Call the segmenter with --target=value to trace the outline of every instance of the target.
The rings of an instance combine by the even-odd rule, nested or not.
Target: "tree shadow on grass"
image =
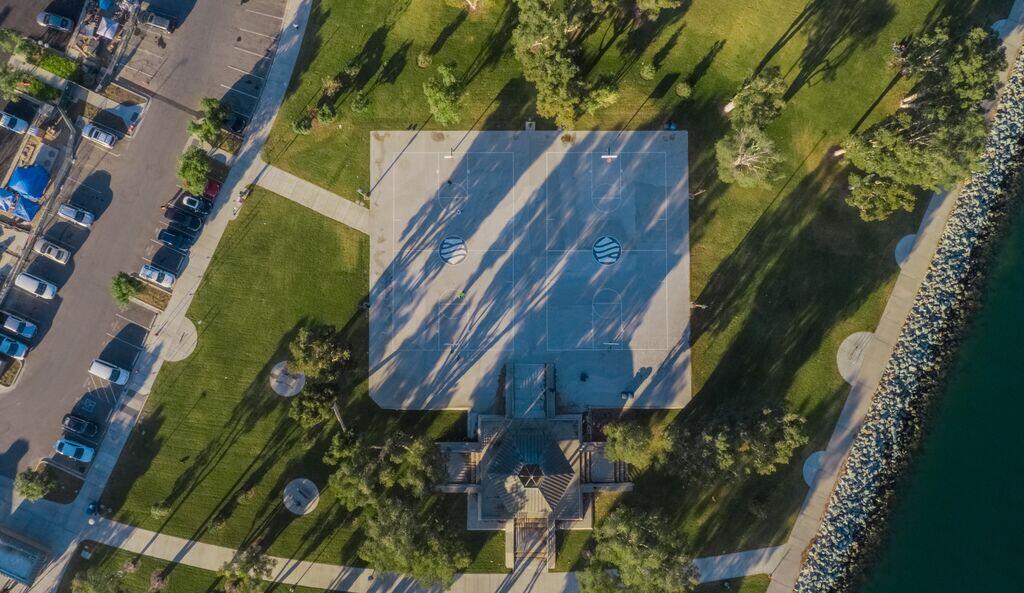
[[[431,46],[427,52],[430,56],[434,56],[443,48],[446,43],[455,32],[465,21],[467,17],[467,11],[461,9],[455,18],[444,27],[438,34]]]
[[[160,403],[150,411],[145,411],[143,416],[139,419],[107,482],[101,498],[102,503],[114,510],[115,518],[119,521],[134,524],[140,522],[143,518],[126,513],[123,507],[129,493],[138,479],[149,471],[152,461],[166,442],[166,438],[161,432],[166,420],[164,406]]]

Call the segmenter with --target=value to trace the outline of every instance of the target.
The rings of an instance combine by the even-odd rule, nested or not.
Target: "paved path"
[[[808,493],[787,542],[779,547],[781,555],[776,569],[770,572],[771,582],[767,593],[788,593],[793,590],[802,565],[803,555],[817,533],[833,490],[851,447],[860,429],[872,399],[921,284],[930,267],[934,253],[959,194],[959,187],[953,191],[933,195],[917,233],[917,238],[893,288],[882,316],[865,350],[863,361],[854,379],[848,396]],[[1004,38],[1011,69],[1024,39],[1024,0],[1017,0],[1011,12],[1012,25],[1005,29]]]
[[[369,234],[369,209],[269,164],[265,163],[258,157],[261,167],[255,181],[258,186],[278,194],[365,234]]]

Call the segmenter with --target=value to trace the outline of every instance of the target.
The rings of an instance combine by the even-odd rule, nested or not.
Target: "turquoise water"
[[[901,493],[891,525],[891,534],[861,593],[995,593],[1024,591],[1024,406],[1024,217],[1018,217],[1000,252],[983,307],[969,335],[908,484]]]

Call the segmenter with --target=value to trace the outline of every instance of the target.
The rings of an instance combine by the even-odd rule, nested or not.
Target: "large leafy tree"
[[[607,458],[614,461],[624,461],[639,470],[643,470],[666,459],[674,446],[674,432],[668,428],[662,427],[653,427],[632,422],[620,422],[607,424],[603,429],[607,439],[604,453]]]
[[[224,578],[223,586],[225,593],[258,593],[264,589],[264,581],[271,576],[273,564],[271,560],[258,546],[252,546],[236,553],[233,559],[221,567],[220,574]]]
[[[300,394],[292,399],[289,411],[289,416],[297,421],[305,428],[310,429],[330,420],[332,416],[332,406],[337,399],[338,395],[334,385],[330,383],[313,381],[308,383]]]
[[[289,345],[292,361],[288,364],[291,371],[304,373],[308,378],[319,380],[331,380],[335,378],[345,363],[351,359],[351,353],[341,345],[337,331],[333,326],[319,325],[317,326],[305,326],[299,329],[295,337]]]
[[[200,195],[204,191],[207,180],[211,172],[211,167],[208,155],[198,146],[193,146],[184,152],[178,163],[178,175],[185,190],[193,194]]]
[[[568,127],[572,125],[583,106],[585,91],[578,65],[574,61],[574,52],[569,33],[574,27],[570,22],[571,15],[555,6],[548,0],[515,0],[519,11],[518,22],[512,38],[515,55],[521,64],[525,78],[534,84],[537,90],[537,111],[541,116],[554,119],[559,126]]]
[[[386,462],[382,465],[380,473],[380,483],[386,487],[399,487],[418,497],[423,496],[429,488],[440,481],[443,476],[443,460],[437,447],[429,438],[422,436],[414,439],[400,432],[386,447]]]
[[[662,10],[677,8],[683,4],[683,0],[636,0],[635,5],[637,10],[645,17],[651,19],[656,19]]]
[[[365,540],[358,551],[359,556],[371,566],[378,570],[399,572],[413,577],[426,587],[436,586],[449,587],[454,580],[455,574],[469,565],[470,558],[464,547],[455,537],[452,529],[446,529],[431,517],[425,517],[403,502],[394,501],[389,504],[380,507],[366,518],[364,524]]]
[[[187,128],[189,133],[211,145],[215,145],[220,137],[220,131],[230,112],[229,108],[221,101],[214,98],[206,97],[201,100],[200,109],[203,114],[202,118],[190,122]]]
[[[645,514],[624,506],[610,513],[595,531],[596,546],[592,560],[580,580],[581,589],[586,593],[687,593],[694,590],[698,582],[698,574],[693,562],[683,551],[683,540],[669,529],[667,521],[655,514]]]
[[[752,125],[762,129],[778,116],[785,104],[784,96],[787,86],[778,67],[770,67],[762,70],[747,81],[732,99],[733,110],[730,114],[736,128],[742,128]]]
[[[28,500],[33,501],[41,499],[51,492],[56,488],[57,484],[46,465],[43,465],[37,469],[29,468],[18,474],[15,480],[15,490],[22,496]]]
[[[431,113],[435,121],[444,126],[450,126],[457,123],[460,118],[460,99],[462,91],[462,86],[457,77],[454,64],[448,64],[437,67],[437,76],[432,78],[423,85],[424,94]]]
[[[765,408],[754,422],[740,430],[737,441],[738,445],[737,451],[739,465],[745,473],[755,473],[759,475],[769,475],[774,473],[778,466],[788,463],[796,449],[806,444],[809,440],[803,431],[804,417],[790,413],[783,413],[775,409]]]
[[[899,183],[891,179],[883,179],[875,174],[862,175],[851,174],[849,180],[850,193],[845,201],[858,209],[862,218],[867,221],[884,220],[897,210],[912,211],[916,199],[908,186]]]
[[[748,125],[733,129],[715,145],[719,178],[726,183],[735,183],[743,187],[751,187],[764,186],[777,177],[783,159],[777,151],[774,143],[763,130],[753,125]]]
[[[379,481],[377,461],[379,457],[368,444],[349,430],[344,430],[332,438],[332,443],[324,457],[324,463],[335,468],[329,479],[329,484],[341,504],[351,511],[374,505],[379,495],[378,486]]]

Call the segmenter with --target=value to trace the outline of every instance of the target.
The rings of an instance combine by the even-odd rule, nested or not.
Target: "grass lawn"
[[[578,122],[581,129],[658,129],[670,120],[690,133],[692,294],[703,308],[694,310],[691,335],[695,401],[683,411],[645,416],[648,421],[700,425],[711,417],[756,411],[763,406],[782,406],[806,416],[810,443],[775,476],[722,481],[688,489],[653,470],[636,478],[636,491],[622,500],[662,513],[688,541],[695,556],[781,544],[807,491],[800,472],[803,458],[825,445],[848,389],[836,371],[835,354],[841,341],[852,332],[874,329],[897,272],[892,250],[900,237],[915,230],[926,199],[913,215],[901,214],[884,223],[864,223],[842,200],[846,177],[844,166],[827,153],[852,131],[864,128],[894,109],[907,87],[887,66],[892,43],[947,14],[956,22],[990,23],[1007,15],[1011,0],[737,0],[726,5],[714,0],[694,0],[681,9],[664,11],[657,22],[640,27],[628,20],[594,19],[585,33],[580,60],[590,80],[606,74],[618,80],[622,97],[616,105]],[[471,17],[434,0],[368,1],[323,0],[316,4],[292,86],[264,152],[268,161],[351,199],[368,184],[369,132],[376,129],[432,128],[421,89],[433,70],[416,67],[421,50],[433,54],[433,65],[455,60],[467,83],[462,121],[453,128],[518,129],[533,115],[532,92],[512,55],[510,37],[515,18],[507,0],[489,0]],[[785,174],[768,189],[742,189],[717,182],[713,145],[728,129],[719,109],[759,65],[778,65],[791,85],[786,110],[768,129],[786,158]],[[358,68],[354,81],[335,98],[341,121],[301,137],[292,132],[291,121],[320,100],[323,77],[338,77],[352,63]],[[573,532],[560,538],[559,566],[572,566],[587,535]],[[357,90],[367,94],[371,109],[355,115],[348,107]],[[672,89],[677,81],[688,81],[694,88],[691,98],[681,101]],[[658,76],[650,83],[639,78],[640,63],[655,64]]]
[[[63,575],[58,589],[58,593],[70,593],[71,583],[76,576],[83,575],[90,570],[95,570],[105,574],[112,574],[122,570],[127,563],[137,559],[138,567],[134,572],[124,573],[122,584],[125,591],[141,593],[150,590],[150,575],[158,571],[167,578],[167,584],[162,593],[207,593],[221,590],[221,578],[214,572],[144,556],[93,543],[88,543],[84,545],[92,554],[88,560],[76,554]],[[323,590],[299,586],[284,585],[275,583],[267,586],[264,593],[272,593],[276,591],[292,593],[318,593]]]
[[[439,436],[464,436],[465,418],[460,412],[395,414],[378,409],[366,395],[366,318],[359,308],[368,286],[368,238],[361,234],[269,192],[257,188],[225,234],[188,313],[200,332],[198,348],[188,360],[164,366],[146,405],[145,416],[134,431],[104,495],[105,503],[117,510],[117,519],[149,529],[238,548],[258,540],[268,543],[270,554],[333,563],[358,564],[356,549],[361,540],[358,526],[326,489],[327,468],[320,461],[335,428],[333,423],[309,435],[287,416],[287,401],[271,392],[267,379],[270,368],[287,355],[287,344],[302,323],[334,323],[349,335],[358,366],[346,390],[343,413],[349,425],[383,441],[385,434],[397,428]],[[298,477],[311,478],[323,491],[317,511],[299,519],[282,508],[280,494],[286,482]],[[465,534],[478,570],[504,570],[502,534]],[[445,514],[465,522],[465,501],[459,496],[438,496],[428,504],[443,505]],[[157,503],[168,506],[168,515],[156,519],[149,510]]]
[[[744,578],[732,579],[724,581],[719,581],[701,584],[696,588],[696,593],[764,593],[770,584],[770,577],[766,575],[753,575]]]

